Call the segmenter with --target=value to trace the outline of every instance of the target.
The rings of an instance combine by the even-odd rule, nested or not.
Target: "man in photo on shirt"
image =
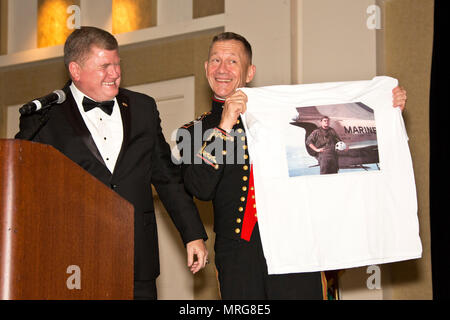
[[[341,139],[336,132],[330,125],[330,120],[328,116],[323,116],[321,119],[321,127],[313,131],[308,137],[305,144],[316,152],[320,168],[320,174],[327,174],[336,173],[339,171],[339,167],[338,154],[336,150],[335,146],[337,142],[341,141]]]

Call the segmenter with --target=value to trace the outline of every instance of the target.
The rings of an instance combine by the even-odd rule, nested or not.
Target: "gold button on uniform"
[[[248,166],[246,165],[244,165],[243,168],[243,170],[248,170]]]
[[[239,212],[243,212],[244,208],[243,210],[243,207],[239,207],[238,211],[239,209]]]
[[[236,234],[239,234],[241,230],[238,228],[236,228],[235,231]]]
[[[247,181],[248,179],[248,177],[247,176],[243,176],[242,180],[243,178],[243,181]]]
[[[248,159],[248,155],[246,153],[243,157],[244,159]]]
[[[239,218],[237,218],[236,222],[239,223],[241,223],[243,221]]]
[[[247,187],[245,186],[243,186],[242,189],[244,192],[247,191]]]
[[[242,133],[243,131],[240,127],[237,131],[238,133]]]
[[[241,197],[240,199],[242,203],[243,202],[245,201],[245,197]]]

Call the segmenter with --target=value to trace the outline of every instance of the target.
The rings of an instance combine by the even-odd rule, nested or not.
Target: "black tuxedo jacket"
[[[162,133],[159,116],[154,99],[146,95],[121,88],[117,97],[123,124],[123,143],[113,174],[108,170],[84,122],[69,88],[70,82],[63,88],[67,97],[66,102],[27,116],[20,116],[20,131],[15,137],[19,139],[29,139],[30,134],[39,127],[41,119],[46,118],[46,122],[31,141],[50,144],[134,205],[134,215],[135,227],[134,242],[135,246],[134,275],[135,280],[154,280],[159,274],[159,260],[157,232],[151,184],[153,184],[160,198],[180,233],[184,243],[197,239],[208,239],[197,210],[190,196],[185,192],[179,168],[172,163],[170,148],[166,142]]]

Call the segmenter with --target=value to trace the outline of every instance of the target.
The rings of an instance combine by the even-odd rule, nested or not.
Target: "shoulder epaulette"
[[[203,120],[204,118],[210,114],[212,113],[210,112],[204,112],[203,114],[196,119],[182,126],[181,128],[185,128],[186,129],[190,127],[196,123]]]

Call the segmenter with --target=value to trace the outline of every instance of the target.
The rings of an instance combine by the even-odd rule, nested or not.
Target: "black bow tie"
[[[109,101],[97,102],[90,99],[86,97],[84,97],[82,102],[85,113],[96,107],[98,107],[102,110],[109,115],[111,115],[113,110],[114,102],[114,100]]]

